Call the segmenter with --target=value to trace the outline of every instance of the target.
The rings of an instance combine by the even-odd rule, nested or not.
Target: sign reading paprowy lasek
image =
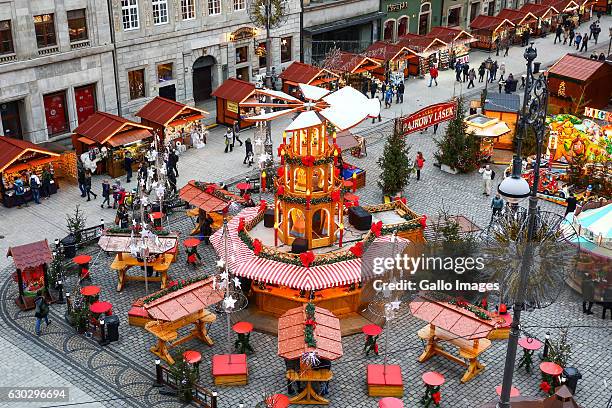
[[[408,116],[402,117],[402,120],[405,125],[405,135],[421,130],[439,123],[453,119],[455,117],[457,109],[457,104],[454,100],[450,102],[440,103],[428,106]]]

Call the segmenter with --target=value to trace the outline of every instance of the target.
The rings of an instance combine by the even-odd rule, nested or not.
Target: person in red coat
[[[428,86],[431,87],[432,85],[432,81],[435,82],[435,85],[438,86],[437,79],[438,75],[438,71],[437,67],[433,66],[432,66],[429,71],[430,75],[430,82]]]

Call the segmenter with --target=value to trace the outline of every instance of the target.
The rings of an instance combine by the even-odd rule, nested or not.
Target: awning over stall
[[[155,123],[164,126],[176,126],[187,122],[191,122],[202,119],[209,113],[203,110],[180,103],[172,100],[157,96],[136,113],[137,116],[147,121]]]
[[[8,171],[20,171],[27,168],[30,165],[39,165],[53,160],[60,155],[36,145],[30,142],[11,138],[0,135],[0,172]]]
[[[140,124],[121,117],[107,113],[98,111],[93,114],[73,131],[77,136],[77,140],[89,145],[94,144],[104,145],[107,144],[114,147],[132,143],[152,136],[151,127]]]

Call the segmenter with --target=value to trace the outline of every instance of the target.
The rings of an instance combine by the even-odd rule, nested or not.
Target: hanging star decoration
[[[223,269],[225,265],[225,261],[223,259],[219,259],[216,263],[217,268],[222,269]]]
[[[216,276],[213,276],[212,279],[212,289],[215,290],[216,290],[217,282]]]
[[[234,299],[230,294],[230,296],[224,299],[223,301],[223,305],[226,310],[230,310],[235,308],[235,305],[237,301],[238,300]]]
[[[229,277],[228,273],[225,271],[221,273],[220,276],[223,281],[227,281]]]
[[[241,283],[239,278],[238,277],[234,277],[233,280],[234,286],[236,289],[241,288]]]
[[[401,303],[401,301],[400,300],[396,300],[389,303],[391,308],[391,310],[399,310]]]

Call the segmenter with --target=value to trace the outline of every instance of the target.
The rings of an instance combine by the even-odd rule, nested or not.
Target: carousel
[[[257,310],[279,318],[285,311],[311,303],[329,310],[340,318],[356,314],[363,303],[362,256],[372,243],[399,240],[422,241],[423,218],[412,211],[401,201],[370,207],[360,207],[350,181],[341,179],[340,149],[337,144],[336,132],[348,130],[368,118],[378,116],[380,106],[351,87],[345,87],[333,93],[321,88],[300,84],[300,89],[306,102],[297,101],[291,96],[276,92],[277,99],[285,99],[279,110],[250,117],[254,121],[268,121],[287,114],[297,114],[283,134],[282,144],[278,147],[280,162],[274,182],[274,202],[269,205],[264,200],[258,206],[244,209],[229,221],[226,236],[222,229],[213,234],[210,241],[220,255],[229,242],[231,255],[227,262],[233,274],[248,281]]]

